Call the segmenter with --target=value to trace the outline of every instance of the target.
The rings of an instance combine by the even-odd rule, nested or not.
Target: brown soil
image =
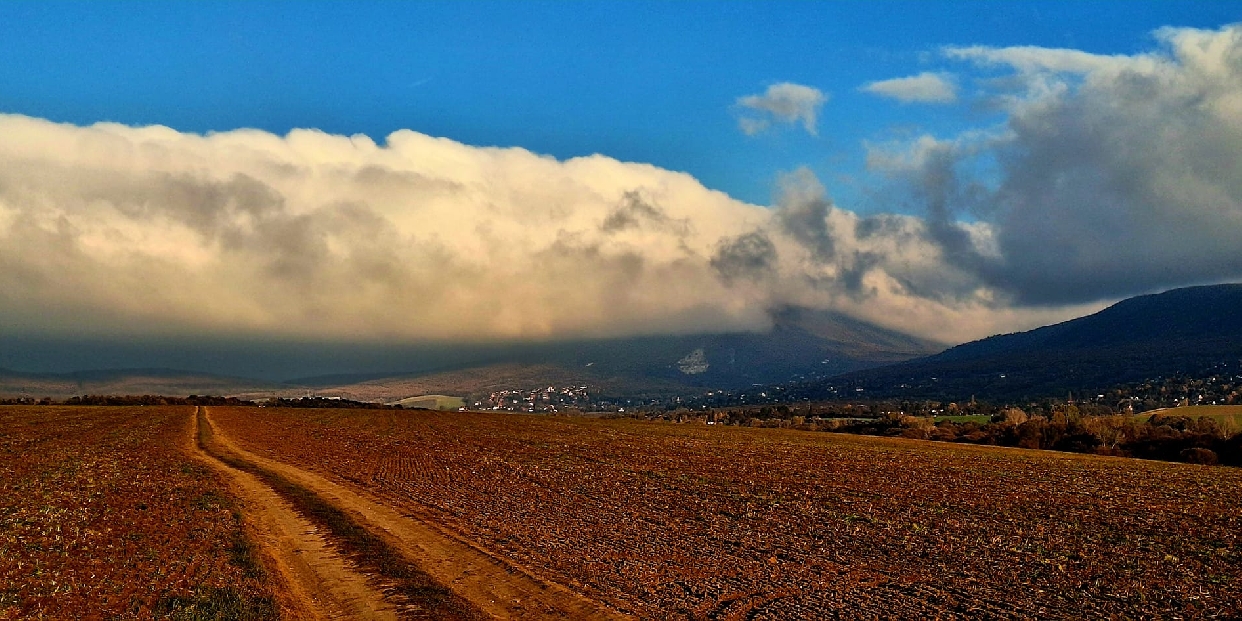
[[[1084,455],[783,430],[502,414],[222,407],[211,408],[213,419],[246,450],[311,471],[405,513],[417,514],[538,573],[617,609],[650,619],[1007,618],[1242,618],[1242,470]]]
[[[300,515],[270,487],[253,475],[233,468],[197,447],[198,425],[196,415],[191,434],[187,441],[202,461],[230,478],[234,491],[243,502],[246,516],[263,550],[267,567],[285,583],[288,592],[278,594],[282,608],[282,618],[314,620],[347,618],[373,620],[394,620],[398,618],[393,606],[384,601],[382,594],[368,584],[367,578],[331,548],[312,523]],[[224,439],[216,434],[216,442]]]
[[[417,515],[401,512],[360,491],[351,490],[310,472],[245,451],[221,433],[219,426],[211,425],[215,431],[214,442],[242,459],[314,492],[329,503],[349,513],[359,524],[388,541],[416,566],[491,617],[502,619],[623,619],[628,617],[552,582],[537,577],[526,568],[499,557]]]
[[[223,618],[276,621],[281,607],[270,576],[260,565],[259,550],[242,515],[242,504],[231,491],[229,481],[196,459],[188,441],[194,408],[161,406],[42,406],[0,406],[0,619],[180,619]]]

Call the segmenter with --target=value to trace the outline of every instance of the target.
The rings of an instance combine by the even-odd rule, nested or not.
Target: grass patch
[[[213,511],[229,505],[227,499],[211,490],[208,490],[195,499],[193,503],[195,508],[200,510]]]
[[[472,604],[438,583],[430,576],[413,565],[383,539],[360,526],[345,512],[326,502],[312,491],[268,470],[221,450],[211,442],[213,433],[201,410],[198,416],[200,447],[216,458],[235,468],[256,475],[293,505],[298,512],[316,525],[329,531],[342,553],[360,566],[381,576],[386,593],[392,593],[425,610],[436,619],[485,619],[486,615]]]
[[[266,575],[261,563],[257,552],[252,542],[239,530],[235,534],[229,549],[229,562],[241,569],[247,578],[256,579],[263,579]]]
[[[1156,410],[1139,415],[1135,418],[1148,418],[1157,413],[1170,416],[1181,416],[1194,417],[1207,416],[1216,418],[1221,417],[1242,416],[1242,405],[1195,405],[1193,406],[1183,406]]]
[[[394,403],[401,405],[406,408],[420,408],[434,410],[455,410],[465,406],[465,402],[462,397],[439,395],[423,395],[421,396],[409,397]]]
[[[170,596],[159,599],[153,608],[153,616],[181,621],[222,621],[226,620],[251,621],[266,621],[280,619],[279,608],[271,597],[266,596],[256,597],[249,596],[233,588],[205,588],[196,591],[192,596]]]
[[[183,462],[180,467],[181,473],[195,479],[203,479],[210,476],[210,471],[203,465],[190,462]]]
[[[1242,405],[1195,405],[1161,409],[1135,416],[1136,420],[1147,421],[1154,415],[1169,416],[1182,416],[1193,419],[1206,417],[1216,420],[1222,428],[1234,432],[1242,430]]]

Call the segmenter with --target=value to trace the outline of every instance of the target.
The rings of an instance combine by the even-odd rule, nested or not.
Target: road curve
[[[437,581],[493,618],[500,619],[627,619],[631,618],[548,580],[541,579],[525,568],[501,558],[429,521],[395,510],[361,490],[355,491],[318,475],[242,449],[210,422],[210,412],[204,407],[205,418],[214,431],[214,441],[227,451],[250,463],[312,491],[322,499],[351,515],[358,524],[389,541],[403,556]]]

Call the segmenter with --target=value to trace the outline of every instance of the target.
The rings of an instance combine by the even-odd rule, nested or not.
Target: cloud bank
[[[752,95],[741,97],[737,100],[737,105],[745,112],[738,117],[739,128],[748,135],[754,135],[769,129],[773,122],[792,124],[801,122],[805,131],[812,135],[817,135],[817,117],[820,109],[829,97],[816,88],[792,83],[779,83],[770,86],[762,95]]]
[[[598,156],[560,161],[515,148],[481,148],[407,131],[394,132],[381,146],[368,138],[299,130],[282,137],[250,129],[195,136],[159,126],[136,128],[104,123],[82,127],[11,115],[0,118],[0,320],[11,332],[94,335],[154,334],[235,335],[379,342],[566,338],[765,329],[771,311],[791,305],[838,309],[925,335],[948,339],[988,332],[998,324],[986,292],[934,299],[912,294],[911,283],[956,278],[918,218],[899,216],[863,218],[834,206],[812,174],[799,170],[784,179],[781,202],[772,209],[743,203],[706,188],[688,175]]]

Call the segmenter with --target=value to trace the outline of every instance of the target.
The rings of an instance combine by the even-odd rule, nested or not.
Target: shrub
[[[1028,421],[1028,416],[1024,411],[1018,408],[1007,408],[992,418],[996,422],[1008,425],[1019,425]]]
[[[934,426],[934,418],[930,417],[901,416],[898,422],[903,427],[911,429],[928,430]]]
[[[1216,465],[1218,462],[1217,454],[1213,451],[1209,449],[1198,447],[1193,447],[1182,450],[1179,454],[1179,460],[1187,463],[1207,465]]]
[[[995,439],[987,432],[981,429],[968,432],[960,437],[961,441],[980,444],[996,444]]]
[[[1067,434],[1059,439],[1052,446],[1057,450],[1084,453],[1094,453],[1101,448],[1102,443],[1098,436],[1092,433],[1083,432]]]
[[[902,429],[900,436],[904,438],[917,439],[929,439],[929,432],[928,428],[918,427],[908,427]]]

